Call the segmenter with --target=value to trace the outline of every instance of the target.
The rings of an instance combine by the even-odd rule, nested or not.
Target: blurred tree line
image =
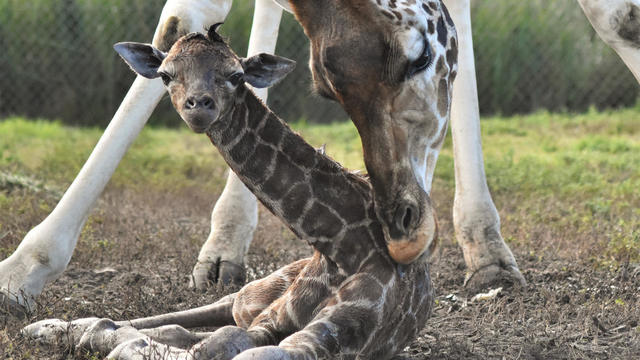
[[[0,117],[11,115],[57,119],[69,124],[106,126],[135,77],[111,48],[118,41],[150,42],[165,0],[0,0]],[[600,108],[629,106],[635,104],[638,94],[638,84],[619,58],[596,35],[575,1],[561,0],[477,0],[472,3],[474,44],[481,111],[485,114],[503,114],[524,113],[542,109],[554,111],[582,111],[594,105]],[[312,94],[308,67],[308,42],[299,25],[290,14],[284,14],[276,53],[297,60],[299,66],[287,79],[271,91],[269,101],[274,111],[285,119],[324,122],[345,120],[347,116],[338,106]],[[236,0],[221,32],[227,37],[238,54],[245,54],[253,15],[253,0]],[[168,100],[164,98],[150,122],[160,125],[176,125],[180,123]]]

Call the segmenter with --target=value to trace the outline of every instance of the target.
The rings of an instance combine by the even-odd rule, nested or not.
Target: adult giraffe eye
[[[408,77],[415,75],[415,74],[424,70],[429,67],[432,62],[432,54],[431,47],[425,41],[425,47],[422,53],[418,59],[411,63],[408,71]]]
[[[168,74],[165,72],[159,72],[159,74],[165,86],[169,86],[167,85],[172,81],[172,77]]]
[[[229,76],[228,81],[234,86],[236,86],[240,84],[241,81],[242,83],[244,76],[244,74],[240,72],[237,72]]]

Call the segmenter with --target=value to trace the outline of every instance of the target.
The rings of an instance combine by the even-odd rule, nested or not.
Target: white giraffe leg
[[[197,262],[193,270],[191,285],[197,288],[206,288],[211,281],[233,282],[237,284],[244,283],[243,259],[252,240],[254,231],[257,225],[258,216],[257,203],[255,196],[246,188],[233,172],[230,172],[225,187],[212,212],[211,231],[199,254]],[[282,13],[282,9],[271,0],[256,0],[253,23],[248,48],[248,57],[260,53],[274,53]],[[265,102],[268,94],[266,89],[254,89],[255,93]]]
[[[457,239],[463,250],[468,272],[464,282],[471,287],[481,287],[497,280],[509,280],[524,284],[524,280],[518,268],[514,257],[500,234],[500,219],[486,183],[482,152],[478,102],[472,41],[470,11],[470,0],[444,0],[456,25],[459,42],[458,74],[454,84],[451,114],[451,121],[455,167],[455,180],[456,188],[453,213],[453,219]]]
[[[29,232],[12,255],[0,263],[0,292],[5,294],[8,298],[23,306],[30,306],[32,299],[40,294],[45,284],[58,278],[65,269],[70,260],[82,227],[91,209],[126,151],[138,134],[163,94],[164,90],[161,80],[152,81],[139,77],[134,82],[125,99],[82,169],[61,200],[49,216]]]
[[[4,301],[18,308],[31,306],[34,298],[41,293],[45,285],[59,277],[69,263],[81,229],[90,211],[127,150],[139,133],[164,93],[164,88],[160,80],[148,80],[139,76],[134,82],[115,115],[87,161],[52,213],[40,224],[33,228],[26,236],[12,255],[0,263],[0,304]],[[167,19],[171,16],[176,16],[181,19],[181,26],[187,31],[201,31],[212,22],[221,21],[225,18],[231,5],[231,0],[169,0],[163,10],[158,27],[154,36],[154,44],[161,42],[160,34]]]
[[[585,14],[598,34],[609,46],[615,50],[639,82],[640,82],[640,0],[578,0]]]

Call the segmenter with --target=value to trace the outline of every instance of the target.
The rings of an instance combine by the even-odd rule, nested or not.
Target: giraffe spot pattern
[[[362,203],[362,199],[359,193],[349,186],[349,188],[343,188],[334,184],[345,183],[344,174],[325,173],[320,171],[312,171],[310,178],[311,186],[314,197],[321,199],[326,203],[341,204],[341,206],[336,207],[335,210],[347,223],[354,223],[365,219],[365,208]]]
[[[257,146],[251,161],[247,161],[243,167],[243,174],[247,177],[259,184],[263,182],[268,178],[270,171],[267,166],[270,165],[275,157],[275,151],[272,147],[262,144],[257,145]]]
[[[247,125],[246,114],[247,116],[247,110],[245,106],[237,106],[234,110],[231,119],[232,120],[228,122],[227,126],[221,135],[220,144],[224,146],[229,144],[235,139],[243,132]]]
[[[297,221],[303,213],[304,210],[312,195],[308,185],[306,184],[297,184],[286,194],[282,200],[282,208],[283,214],[288,223],[292,223]]]
[[[283,133],[278,130],[278,126],[276,124],[277,121],[274,116],[270,116],[266,121],[265,125],[260,129],[258,133],[260,137],[264,142],[277,146],[280,144],[280,140],[282,139]]]
[[[242,165],[252,153],[256,145],[256,138],[254,134],[248,131],[235,146],[231,149],[229,153],[234,162],[235,162],[239,165]]]
[[[310,209],[305,213],[302,224],[302,228],[307,236],[318,238],[322,237],[327,238],[332,238],[340,232],[344,224],[342,222],[328,207],[316,201],[314,201]]]
[[[450,101],[449,98],[449,85],[447,79],[440,79],[438,87],[438,101],[437,99],[438,106],[438,110],[441,116],[444,116],[448,113]]]
[[[302,170],[284,155],[281,153],[276,154],[276,164],[271,177],[262,184],[262,190],[270,197],[274,199],[282,199],[286,193],[290,190],[291,185],[304,182],[305,180],[305,176]]]

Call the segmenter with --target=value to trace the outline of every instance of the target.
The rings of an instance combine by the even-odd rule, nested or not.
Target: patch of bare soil
[[[581,261],[561,253],[549,251],[532,256],[526,247],[516,246],[513,250],[529,286],[523,289],[504,289],[493,299],[470,301],[475,294],[466,293],[463,286],[464,264],[461,251],[454,245],[449,207],[441,206],[439,210],[442,242],[441,252],[432,264],[432,276],[437,292],[435,312],[419,336],[398,358],[411,359],[609,359],[640,359],[640,268],[629,265],[616,270],[597,270],[588,259]],[[207,304],[238,288],[217,286],[203,293],[188,288],[188,279],[200,246],[208,234],[210,211],[216,196],[204,196],[195,188],[180,189],[174,192],[154,192],[143,188],[135,190],[110,187],[106,192],[84,231],[69,268],[60,279],[48,286],[33,312],[25,320],[0,313],[0,354],[7,359],[87,359],[89,354],[77,354],[70,348],[41,346],[25,339],[19,333],[21,328],[32,322],[48,318],[74,319],[93,316],[120,319],[148,316]],[[259,227],[247,258],[248,281],[263,276],[283,265],[312,253],[309,246],[294,237],[276,218],[261,209]],[[46,212],[38,209],[39,203],[28,190],[20,190],[26,207],[25,212],[5,218],[3,246],[15,246],[24,237],[24,232],[39,222]],[[451,199],[436,199],[436,203],[451,204]],[[516,229],[503,229],[505,233],[517,233]]]

